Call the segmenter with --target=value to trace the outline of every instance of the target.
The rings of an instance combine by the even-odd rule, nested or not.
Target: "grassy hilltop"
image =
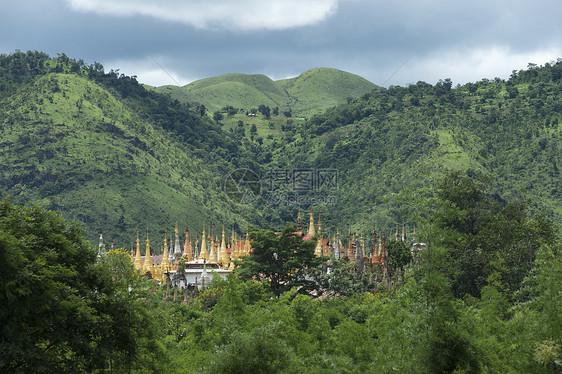
[[[227,225],[244,222],[240,215],[244,208],[237,211],[228,207],[228,197],[221,191],[225,173],[245,163],[244,151],[224,134],[215,123],[164,96],[148,93],[132,79],[86,66],[65,58],[51,59],[43,54],[20,54],[2,57],[0,64],[2,79],[2,93],[0,119],[0,162],[3,166],[0,187],[3,198],[8,196],[16,203],[37,202],[47,208],[62,212],[65,216],[82,221],[91,240],[100,228],[104,230],[108,243],[113,235],[119,244],[130,243],[137,231],[158,233],[163,237],[165,228],[170,233],[178,220],[182,231],[188,221],[192,230],[201,232],[203,221],[216,228],[223,223]],[[226,158],[236,157],[236,165]]]
[[[303,116],[316,113],[338,104],[344,103],[348,99],[373,91],[377,86],[363,78],[356,75],[332,68],[314,68],[294,78],[275,81],[264,75],[251,75],[235,73],[226,74],[215,77],[202,79],[182,87],[172,86],[164,86],[153,88],[156,92],[167,93],[181,102],[192,103],[196,102],[204,105],[210,112],[219,111],[228,106],[240,109],[244,112],[263,105],[273,108],[278,107],[281,112],[290,111],[296,115]]]
[[[315,211],[321,214],[325,232],[332,233],[337,229],[370,232],[374,225],[390,231],[403,222],[410,226],[423,222],[426,212],[419,206],[432,196],[433,181],[446,170],[459,170],[468,175],[485,177],[499,200],[507,198],[531,198],[531,211],[554,217],[562,215],[561,141],[561,63],[515,72],[509,80],[486,80],[455,87],[446,79],[434,85],[422,82],[406,87],[377,88],[308,118],[292,117],[280,113],[267,115],[223,112],[224,118],[215,120],[204,114],[197,103],[183,104],[167,95],[147,90],[134,79],[61,55],[54,59],[40,52],[16,53],[0,57],[0,161],[3,166],[0,181],[0,195],[21,203],[35,202],[82,222],[93,241],[100,227],[121,245],[129,244],[138,232],[155,232],[157,244],[178,220],[182,230],[188,222],[194,231],[200,232],[204,223],[218,233],[222,224],[243,233],[248,222],[273,229],[295,220],[299,205],[273,199],[271,193],[264,191],[252,202],[241,204],[230,201],[223,188],[227,174],[244,167],[258,174],[266,190],[268,170],[338,170],[337,189],[299,192],[302,210],[308,210],[310,201],[330,194],[336,205],[316,204]],[[258,91],[276,103],[285,91],[301,98],[292,107],[309,108],[305,92],[312,98],[346,96],[350,91],[329,91],[350,82],[348,74],[332,69],[314,69],[294,79],[274,82],[267,77],[233,74],[193,83],[200,91],[223,83],[228,87],[262,87]],[[330,77],[335,86],[321,85],[319,76]]]

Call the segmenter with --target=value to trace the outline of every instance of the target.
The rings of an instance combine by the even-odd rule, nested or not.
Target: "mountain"
[[[249,111],[262,105],[272,108],[278,107],[282,111],[290,111],[300,115],[311,114],[345,102],[350,99],[372,91],[377,86],[363,78],[340,70],[328,68],[316,68],[308,71],[294,78],[275,81],[264,75],[251,75],[235,73],[226,74],[215,77],[199,80],[182,87],[173,86],[149,87],[157,92],[166,93],[183,103],[202,103],[210,112],[219,111],[228,106]]]
[[[245,150],[221,131],[216,124],[165,96],[148,92],[133,79],[112,72],[104,74],[102,66],[88,66],[64,56],[53,58],[41,53],[18,53],[0,56],[0,108],[0,162],[3,166],[0,178],[0,198],[10,197],[13,202],[22,203],[36,202],[45,207],[62,212],[64,216],[82,222],[90,240],[94,240],[101,227],[106,233],[106,240],[110,242],[112,236],[122,245],[129,243],[140,230],[141,236],[147,230],[158,233],[158,244],[166,228],[171,232],[178,219],[182,230],[189,221],[192,230],[201,232],[203,223],[217,227],[224,223],[228,227],[245,222],[244,216],[254,216],[254,223],[259,222],[259,215],[247,213],[248,208],[230,209],[228,196],[222,191],[225,174],[241,166],[255,168],[255,161],[246,161]]]
[[[562,62],[516,72],[507,80],[485,80],[454,87],[448,78],[433,85],[422,82],[405,87],[379,88],[313,115],[310,119],[275,118],[259,113],[251,119],[264,122],[253,132],[246,133],[247,119],[237,121],[239,130],[203,115],[200,106],[183,104],[167,95],[146,89],[133,78],[60,55],[54,59],[38,51],[0,56],[0,195],[18,203],[37,203],[83,223],[89,239],[94,241],[100,227],[120,245],[127,245],[147,229],[158,244],[178,220],[182,230],[188,222],[192,232],[201,232],[204,225],[219,234],[222,225],[243,233],[248,223],[275,230],[296,219],[299,208],[320,213],[324,233],[356,231],[369,232],[375,227],[389,231],[403,225],[422,227],[431,203],[435,179],[453,169],[487,182],[497,199],[530,199],[531,213],[558,220],[562,215],[561,141],[562,121]],[[338,82],[336,70],[316,69],[293,79],[274,82],[263,76],[230,75],[231,82],[217,76],[219,81],[261,88],[257,91],[277,101],[283,91],[302,96],[292,107],[307,108],[305,92],[327,93],[323,100],[346,93],[332,92],[320,80]],[[226,187],[256,186],[256,199],[237,203]],[[207,81],[209,89],[220,84]],[[243,179],[254,174],[254,180]]]
[[[299,169],[310,167],[337,170],[338,174],[337,202],[332,206],[319,208],[326,228],[353,226],[353,230],[368,232],[374,226],[392,228],[406,223],[411,231],[414,224],[422,225],[433,192],[434,180],[449,170],[455,170],[485,181],[498,199],[530,199],[531,214],[541,214],[558,221],[562,216],[562,178],[560,172],[562,165],[562,62],[513,73],[509,80],[483,80],[454,88],[450,79],[442,80],[435,85],[419,82],[415,85],[376,90],[314,117],[298,128],[293,142],[273,153],[273,162]]]

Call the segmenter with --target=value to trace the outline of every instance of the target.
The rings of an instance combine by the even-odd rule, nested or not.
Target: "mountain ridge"
[[[174,86],[146,87],[160,93],[166,93],[181,102],[202,104],[210,111],[218,111],[226,106],[230,106],[248,111],[261,105],[272,107],[277,107],[283,111],[290,110],[300,114],[307,114],[316,113],[331,106],[345,102],[349,99],[369,92],[379,87],[358,75],[332,68],[313,68],[293,78],[274,80],[262,74],[227,73],[214,77],[201,79],[181,87]]]
[[[333,107],[300,122],[287,117],[285,128],[275,128],[267,142],[244,132],[231,131],[202,113],[167,96],[146,90],[135,79],[112,72],[105,73],[102,66],[89,66],[63,56],[52,58],[40,53],[17,53],[0,57],[0,162],[4,165],[0,178],[0,195],[25,204],[33,201],[84,223],[89,239],[95,240],[100,226],[123,244],[148,228],[159,242],[178,219],[181,227],[188,222],[193,231],[200,233],[204,225],[233,227],[242,233],[248,223],[275,229],[295,220],[299,208],[306,210],[322,196],[334,197],[334,205],[314,204],[314,212],[322,215],[323,232],[330,233],[338,228],[367,232],[375,226],[388,231],[400,223],[422,225],[425,215],[420,209],[420,201],[431,196],[432,181],[447,170],[458,170],[469,175],[487,177],[501,198],[532,197],[531,211],[556,218],[562,216],[561,142],[562,132],[561,63],[519,72],[507,80],[485,80],[456,87],[447,79],[434,85],[422,82],[406,87],[381,88]],[[280,196],[286,200],[272,199],[275,191],[267,191],[268,176],[272,171],[333,170],[338,172],[336,189],[307,191]],[[247,205],[231,201],[223,189],[228,173],[238,169],[251,170],[262,178],[264,192]]]

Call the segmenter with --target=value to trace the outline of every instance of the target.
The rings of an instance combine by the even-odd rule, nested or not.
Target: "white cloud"
[[[108,15],[120,16],[124,17],[138,15],[148,16],[167,21],[180,22],[199,28],[222,28],[246,31],[264,29],[277,30],[316,24],[335,13],[340,0],[163,0],[156,2],[152,0],[67,0],[72,10]]]
[[[434,84],[440,79],[451,78],[454,84],[460,83],[475,82],[484,78],[491,79],[498,77],[506,80],[513,70],[526,69],[529,62],[541,65],[555,60],[562,55],[562,48],[558,47],[546,48],[532,51],[516,52],[506,46],[493,46],[486,48],[440,50],[433,53],[429,56],[420,59],[415,56],[387,83],[391,85],[405,85],[409,83],[415,83],[420,80]]]
[[[122,73],[128,76],[136,76],[138,81],[143,84],[147,84],[153,86],[161,86],[166,85],[183,86],[195,80],[187,77],[165,66],[170,62],[161,56],[156,58],[147,58],[140,60],[115,60],[103,63],[105,70],[108,71],[111,69],[119,69],[119,73]]]

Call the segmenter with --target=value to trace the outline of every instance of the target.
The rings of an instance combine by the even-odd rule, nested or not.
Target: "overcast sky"
[[[512,70],[526,68],[529,62],[542,64],[562,57],[562,8],[559,0],[522,1],[518,0],[479,0],[463,1],[441,0],[193,0],[0,0],[0,52],[39,50],[54,56],[62,51],[72,58],[83,59],[88,63],[100,62],[108,69],[118,69],[128,75],[136,75],[140,82],[155,85],[183,85],[195,80],[231,72],[264,74],[274,79],[293,77],[313,67],[332,67],[360,75],[378,85],[405,85],[422,80],[433,84],[440,79],[451,78],[454,84],[494,77],[508,78]]]

